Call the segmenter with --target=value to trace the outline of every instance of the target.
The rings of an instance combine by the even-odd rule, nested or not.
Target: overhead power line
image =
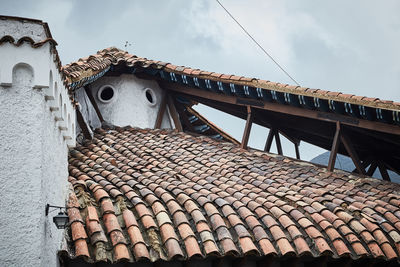
[[[237,24],[245,33],[264,53],[265,54],[274,62],[276,66],[284,72],[296,85],[300,86],[300,85],[284,68],[267,52],[252,36],[238,21],[222,4],[219,0],[216,0],[216,1],[225,11]]]

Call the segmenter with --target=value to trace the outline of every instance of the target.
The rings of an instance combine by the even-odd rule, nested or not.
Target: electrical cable
[[[250,34],[238,21],[222,4],[219,0],[216,0],[216,1],[225,11],[237,24],[245,33],[266,55],[286,74],[296,85],[300,86],[300,85],[284,68],[267,52]]]

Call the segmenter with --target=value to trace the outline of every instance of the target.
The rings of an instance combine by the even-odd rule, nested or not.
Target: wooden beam
[[[271,147],[273,139],[275,135],[275,129],[271,128],[269,131],[269,132],[266,142],[264,149],[264,151],[269,152],[270,152]]]
[[[94,108],[99,119],[102,124],[104,121],[103,117],[97,104],[89,87],[87,86],[84,87],[84,88],[87,95],[91,103]]]
[[[78,107],[76,109],[77,121],[80,128],[82,132],[85,139],[91,140],[92,138],[92,137],[89,130],[87,125],[85,121],[84,120],[83,116]]]
[[[185,85],[163,81],[159,81],[163,88],[184,94],[201,97],[207,99],[212,99],[221,102],[243,106],[250,106],[256,108],[278,112],[322,121],[333,122],[340,122],[341,124],[353,126],[366,129],[398,135],[400,135],[400,127],[398,126],[379,122],[375,122],[362,119],[357,119],[349,116],[336,114],[327,112],[308,110],[308,109],[274,103],[267,102],[234,96],[230,96],[194,88]]]
[[[373,157],[369,156],[371,157],[369,157],[365,160],[363,161],[361,165],[363,169],[366,169],[373,161]]]
[[[354,148],[351,142],[348,138],[343,132],[340,136],[341,141],[353,162],[358,171],[359,175],[360,174],[366,175],[365,170],[362,166],[362,164],[355,149]]]
[[[296,132],[300,131],[313,136],[313,137],[320,134],[315,130],[308,130],[306,125],[302,129],[294,128],[292,124],[282,123],[282,119],[271,119],[271,114],[266,115],[261,113],[260,116],[253,116],[253,123],[258,123],[258,124],[268,128],[279,128],[282,135],[286,137],[288,129],[287,127],[290,127],[296,131]],[[247,113],[246,116],[242,116],[243,107],[241,106],[238,107],[234,105],[225,103],[220,103],[210,100],[197,97],[193,97],[189,96],[190,97],[198,102],[210,107],[240,118],[246,119]],[[328,144],[329,142],[329,149],[331,142],[332,136],[327,133],[319,136],[325,139]],[[272,111],[260,110],[265,112],[272,113]],[[253,112],[258,111],[256,108],[253,108]],[[284,114],[279,114],[283,117],[284,117]],[[289,135],[293,137],[293,134]],[[295,138],[298,140],[300,138]]]
[[[328,171],[333,171],[335,164],[336,158],[340,143],[340,124],[338,121],[336,124],[336,130],[332,145],[328,166]]]
[[[296,138],[294,138],[290,136],[285,133],[280,129],[277,131],[279,132],[277,133],[282,135],[287,139],[294,144],[295,149],[296,159],[300,159],[300,155],[299,148],[300,140],[299,140]]]
[[[385,159],[384,162],[387,169],[392,171],[400,175],[400,169],[399,167],[395,168],[394,165],[393,166],[390,162],[389,163],[387,159]],[[396,164],[395,162],[396,166],[398,165],[397,161]]]
[[[253,108],[253,112],[256,112],[253,118],[253,122],[268,128],[277,127],[281,132],[295,138],[323,148],[327,150],[331,149],[334,132],[336,124],[320,121],[311,121],[310,119],[301,117],[294,117],[294,116],[256,108]],[[245,120],[247,115],[243,106],[238,106],[233,104],[217,102],[211,99],[206,99],[194,96],[184,95],[184,97],[214,108]],[[353,144],[360,158],[367,158],[370,154],[374,147],[370,147],[375,145],[375,150],[379,150],[380,145],[375,144],[375,142],[370,142],[368,138],[365,142],[356,136],[350,135],[350,130],[353,131],[356,127],[349,127],[347,134],[353,140],[358,142]],[[338,153],[348,156],[347,152],[344,146],[339,146]],[[386,146],[380,150],[383,151],[392,151],[390,148],[385,147],[391,144],[382,143]],[[391,160],[393,161],[396,152],[392,152]],[[396,147],[392,147],[393,151],[399,151]],[[364,132],[374,132],[363,129]],[[385,160],[385,164],[388,165],[388,160]],[[384,136],[389,134],[380,133]],[[392,166],[397,164],[391,163]]]
[[[279,113],[253,108],[252,110],[254,114],[252,122],[268,128],[278,128],[280,133],[290,141],[301,140],[314,145],[318,146],[327,150],[331,150],[333,136],[332,131],[335,131],[336,126],[326,122],[314,123],[316,127],[310,128],[308,127],[313,126],[309,120],[309,119],[289,116]],[[184,96],[187,97],[198,102],[221,111],[246,120],[246,114],[242,106],[236,106],[232,104],[224,103],[219,103],[215,101],[194,96]],[[367,158],[370,152],[367,147],[362,147],[353,145],[357,151],[360,158]],[[339,146],[339,149],[337,153],[340,153],[347,156],[347,152],[344,146]],[[297,120],[301,126],[307,119],[305,126],[301,128],[294,128],[294,124]],[[323,133],[320,134],[317,127],[321,127],[321,123],[323,126]],[[268,151],[267,142],[265,144],[264,151]],[[291,117],[288,122],[283,119],[286,117]]]
[[[250,106],[248,106],[247,109],[247,118],[245,127],[242,139],[241,146],[239,146],[243,149],[247,149],[248,142],[250,135],[251,128],[252,126],[252,122],[253,116],[252,111]]]
[[[179,132],[183,132],[183,129],[177,112],[174,101],[171,95],[168,94],[167,97],[168,106],[171,116],[173,119],[175,127]]]
[[[366,175],[371,176],[373,175],[378,166],[377,162],[375,161],[373,161],[370,166],[366,174]]]
[[[240,145],[240,141],[237,140],[221,129],[215,125],[191,107],[187,106],[186,107],[187,112],[191,117],[192,115],[196,117],[201,121],[206,124],[214,131],[220,134],[224,139],[233,143],[237,145]],[[193,125],[197,123],[195,122],[191,123],[193,124]]]
[[[378,167],[381,174],[383,180],[387,181],[391,181],[390,177],[387,171],[387,169],[383,162],[381,161],[378,162]]]
[[[280,139],[279,132],[280,131],[276,131],[275,134],[275,139],[277,150],[279,155],[283,155],[283,153]]]
[[[176,108],[180,118],[185,126],[186,126],[186,130],[191,132],[195,132],[195,131],[192,124],[190,122],[186,113],[185,112],[183,105],[179,105],[181,104],[177,105],[176,104]]]
[[[364,170],[372,163],[373,159],[372,157],[368,157],[367,159],[361,162],[361,168],[365,169]],[[351,172],[355,173],[359,170],[356,168]]]
[[[154,128],[156,129],[160,129],[161,127],[162,121],[165,113],[167,101],[167,93],[164,93],[162,96],[162,98],[158,112],[156,121],[155,122]]]
[[[284,131],[279,128],[281,127],[276,127],[280,130],[278,130],[280,134],[286,138],[287,139],[294,144],[298,143],[301,141],[299,140],[298,139],[291,136],[290,136],[284,132]]]
[[[299,143],[294,143],[296,156],[297,157],[295,158],[300,160]]]

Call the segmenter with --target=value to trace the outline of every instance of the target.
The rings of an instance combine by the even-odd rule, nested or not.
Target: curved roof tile
[[[400,104],[392,101],[379,100],[378,98],[372,98],[350,95],[352,94],[343,94],[339,92],[334,92],[297,86],[293,86],[254,78],[249,78],[241,76],[221,74],[217,73],[200,70],[195,70],[188,67],[181,66],[177,66],[167,63],[150,60],[132,55],[127,52],[114,47],[110,47],[97,52],[97,54],[84,59],[80,59],[76,62],[64,66],[63,69],[68,84],[76,83],[80,84],[84,79],[92,77],[106,70],[112,65],[125,64],[130,67],[136,67],[160,69],[169,72],[186,75],[190,75],[194,77],[242,85],[251,86],[257,88],[261,88],[299,95],[322,98],[320,99],[333,100],[348,103],[392,110],[400,110]]]
[[[70,195],[68,206],[71,234],[69,256],[84,258],[88,261],[137,261],[145,259],[150,261],[201,258],[215,255],[240,257],[274,255],[279,257],[290,256],[299,257],[308,256],[317,258],[324,255],[334,258],[349,257],[354,260],[366,257],[388,260],[399,260],[400,242],[400,185],[379,180],[359,177],[340,171],[329,173],[323,168],[302,162],[253,150],[245,151],[232,144],[219,142],[206,137],[195,137],[183,133],[161,130],[145,130],[133,128],[119,128],[110,131],[98,130],[93,140],[70,151],[69,164],[70,182],[75,189]]]

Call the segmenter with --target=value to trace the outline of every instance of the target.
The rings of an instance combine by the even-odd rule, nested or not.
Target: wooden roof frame
[[[368,174],[378,167],[384,177],[388,168],[400,174],[400,103],[321,90],[293,86],[240,76],[228,75],[192,69],[163,62],[150,60],[133,55],[113,47],[99,51],[96,55],[85,58],[63,67],[71,88],[78,88],[90,83],[104,75],[117,76],[123,73],[134,74],[140,78],[154,80],[175,99],[168,100],[170,109],[178,105],[198,102],[246,120],[246,125],[241,144],[242,149],[247,147],[252,122],[271,129],[271,134],[266,143],[266,148],[270,149],[273,137],[276,141],[279,154],[283,154],[278,135],[283,135],[295,145],[296,158],[300,158],[298,146],[301,140],[334,152],[331,158],[338,153],[350,156],[356,167],[356,173]],[[191,126],[184,114],[185,107],[174,112],[176,124],[179,120],[182,130],[191,131]],[[340,129],[335,148],[335,133],[338,124]]]
[[[252,123],[258,120],[254,119],[256,110],[265,110],[315,120],[332,124],[335,128],[341,125],[354,127],[368,131],[381,132],[379,133],[399,136],[400,142],[400,127],[396,125],[392,125],[379,122],[370,121],[321,111],[311,110],[285,105],[256,100],[221,94],[209,91],[201,90],[182,84],[165,81],[159,81],[160,86],[170,92],[188,97],[192,100],[218,109],[218,107],[207,102],[207,100],[211,100],[215,103],[224,103],[240,107],[248,113],[244,118],[244,112],[242,118],[246,120],[246,124],[242,139],[241,148],[247,148]],[[395,167],[391,162],[386,162],[379,158],[367,162],[366,158],[361,159],[348,136],[342,131],[337,134],[337,138],[333,138],[331,147],[323,147],[326,149],[331,150],[331,154],[329,162],[328,170],[333,172],[334,160],[339,150],[340,143],[343,147],[341,154],[348,155],[352,160],[356,168],[355,171],[362,175],[371,175],[369,169],[378,168],[385,180],[390,180],[387,172],[388,168],[400,174],[400,168]],[[270,149],[273,137],[275,137],[279,154],[283,155],[281,144],[279,137],[279,133],[284,134],[286,130],[270,126],[270,130],[272,135],[267,138],[266,148]],[[288,135],[284,135],[295,144],[296,158],[300,158],[298,147],[299,140]],[[224,107],[219,109],[224,112]],[[377,137],[381,135],[373,134]],[[238,116],[233,114],[228,111],[232,115]]]

